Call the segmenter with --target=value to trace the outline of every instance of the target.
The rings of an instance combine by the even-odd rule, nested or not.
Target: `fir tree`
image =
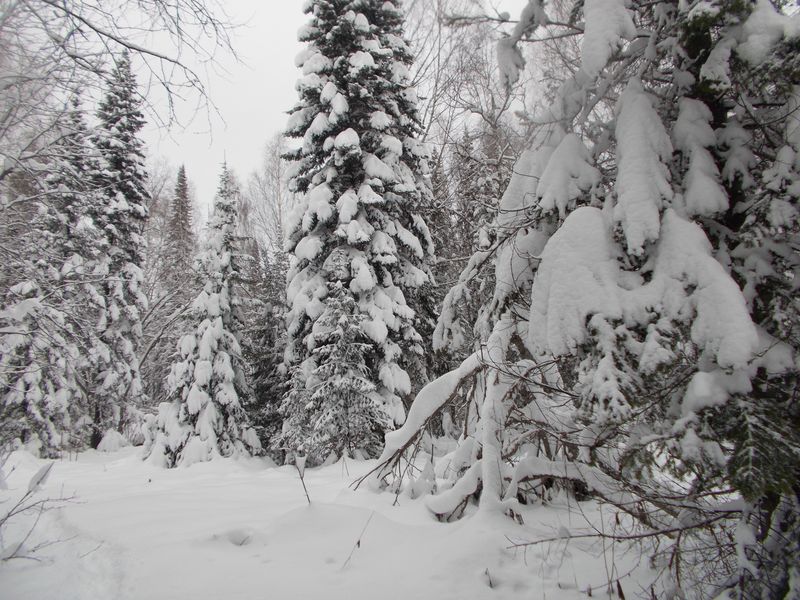
[[[72,329],[61,306],[50,303],[60,298],[47,298],[45,286],[32,280],[11,287],[5,301],[14,311],[5,310],[0,318],[4,333],[0,339],[0,372],[2,376],[0,387],[0,444],[5,446],[18,440],[31,452],[48,457],[56,456],[70,441],[70,404],[79,393],[75,369],[79,356],[79,350],[72,337]],[[42,280],[47,280],[46,273],[42,273]]]
[[[141,290],[145,243],[142,233],[147,216],[146,175],[143,144],[138,135],[144,125],[140,98],[128,53],[123,53],[117,61],[111,75],[108,88],[98,110],[99,126],[94,140],[101,160],[93,182],[100,194],[97,205],[92,212],[98,227],[103,231],[107,246],[106,262],[107,272],[104,288],[105,313],[100,322],[100,338],[109,351],[98,357],[92,369],[94,431],[91,443],[94,448],[99,444],[104,431],[110,428],[123,429],[137,405],[141,405],[143,392],[139,372],[137,351],[142,332],[141,319],[147,303]]]
[[[264,447],[269,447],[281,432],[283,419],[279,411],[282,400],[287,388],[286,373],[283,363],[286,341],[284,291],[286,276],[286,258],[284,254],[274,254],[263,262],[263,275],[258,286],[252,292],[258,294],[256,302],[249,312],[250,318],[246,319],[247,327],[242,337],[242,349],[249,371],[252,392],[244,406],[246,412]]]
[[[287,293],[289,306],[287,362],[288,370],[311,375],[330,357],[315,351],[314,325],[325,310],[332,265],[325,260],[336,253],[347,258],[347,267],[336,280],[342,283],[343,294],[350,294],[363,320],[357,321],[370,347],[363,355],[364,364],[353,372],[368,373],[386,417],[374,423],[376,429],[404,422],[403,397],[412,390],[406,367],[422,352],[413,297],[416,289],[430,281],[428,263],[432,255],[432,243],[420,210],[430,200],[425,149],[416,139],[415,95],[408,83],[409,49],[404,40],[399,2],[371,0],[314,0],[305,7],[312,19],[299,38],[308,45],[298,59],[305,76],[298,82],[299,104],[292,110],[287,135],[302,139],[302,146],[288,155],[294,162],[290,182],[291,190],[302,195],[300,206],[288,228],[288,249],[291,254]],[[292,399],[304,395],[290,390],[282,410],[287,415],[303,409]],[[307,388],[298,376],[294,384]]]
[[[236,230],[238,192],[227,166],[223,166],[219,187],[203,248],[196,262],[196,274],[202,290],[194,301],[185,322],[189,330],[178,343],[178,360],[171,369],[169,383],[172,401],[162,403],[159,408],[157,436],[150,451],[150,460],[167,466],[186,465],[220,456],[248,454],[261,449],[256,434],[250,427],[242,407],[248,393],[239,341],[240,320],[238,291],[239,259],[236,242]]]
[[[168,257],[170,268],[178,279],[182,279],[185,274],[191,271],[193,258],[195,253],[195,238],[193,228],[192,208],[185,168],[182,164],[178,171],[174,195],[170,207],[170,213],[167,225],[168,243]]]
[[[1,444],[17,438],[31,449],[51,457],[64,448],[82,447],[82,441],[76,427],[86,413],[86,382],[82,380],[81,370],[96,353],[103,353],[104,347],[96,336],[95,325],[102,301],[95,282],[103,274],[99,259],[103,252],[103,238],[90,217],[92,203],[97,197],[89,182],[94,166],[91,144],[78,99],[74,96],[57,137],[44,154],[48,158],[37,192],[31,202],[39,208],[21,241],[23,245],[19,257],[26,257],[14,270],[22,280],[11,286],[4,300],[2,347],[0,366],[2,377],[2,401],[0,405],[0,420],[3,432]]]
[[[148,245],[148,266],[150,279],[149,310],[144,326],[144,351],[142,357],[142,372],[149,401],[156,405],[166,397],[166,376],[172,363],[179,335],[178,326],[181,316],[195,295],[193,265],[196,243],[193,227],[192,207],[185,167],[181,166],[178,170],[174,191],[166,210],[162,209],[161,218],[154,223],[153,205],[150,209],[151,238],[155,238],[155,245]]]
[[[387,418],[374,384],[365,364],[365,358],[371,346],[363,331],[365,316],[358,311],[353,297],[345,289],[334,268],[332,280],[327,284],[328,291],[324,313],[315,322],[313,330],[315,369],[304,378],[305,404],[288,401],[285,409],[284,439],[289,447],[295,449],[302,445],[311,462],[319,463],[331,456],[357,456],[361,453],[374,454],[380,451]],[[300,409],[300,414],[289,412],[286,408]]]
[[[520,156],[497,212],[496,289],[482,311],[493,328],[484,347],[419,395],[412,408],[408,428],[394,434],[372,482],[382,486],[429,419],[462,389],[474,412],[452,470],[453,484],[428,503],[441,518],[458,517],[477,492],[481,509],[514,513],[513,499],[543,497],[554,474],[568,490],[577,484],[618,507],[642,527],[642,535],[659,541],[652,560],[668,565],[651,591],[705,598],[729,589],[742,598],[796,598],[800,546],[798,473],[800,442],[798,434],[796,308],[789,289],[796,278],[798,95],[796,22],[767,3],[630,4],[615,0],[578,1],[561,20],[547,15],[542,3],[532,0],[513,32],[497,48],[506,79],[515,80],[524,61],[515,44],[545,27],[549,37],[569,30],[582,10],[584,20],[579,56],[559,55],[564,78],[554,84],[554,102],[535,118],[531,147]],[[464,273],[488,258],[478,251]]]

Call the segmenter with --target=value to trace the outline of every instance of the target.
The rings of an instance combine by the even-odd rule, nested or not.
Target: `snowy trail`
[[[114,454],[84,453],[74,462],[57,462],[44,492],[51,496],[75,494],[77,502],[47,514],[37,531],[39,538],[63,540],[37,554],[42,562],[13,561],[0,566],[0,600],[76,600],[283,599],[506,598],[585,598],[588,585],[596,588],[605,581],[605,563],[594,549],[587,553],[562,543],[533,548],[526,555],[508,550],[509,538],[549,538],[558,527],[577,525],[581,518],[564,508],[530,508],[524,528],[503,517],[475,517],[445,525],[434,520],[421,502],[400,497],[396,507],[394,495],[349,490],[349,483],[373,464],[348,462],[348,475],[340,464],[307,471],[307,483],[313,504],[308,507],[294,467],[273,467],[260,460],[211,462],[184,469],[162,470],[142,463],[132,448]],[[9,482],[12,487],[21,487],[41,462],[23,454],[13,456],[18,465]]]

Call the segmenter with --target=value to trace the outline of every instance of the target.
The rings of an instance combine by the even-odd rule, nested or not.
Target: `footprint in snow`
[[[245,529],[235,528],[219,534],[215,534],[212,536],[212,540],[217,541],[224,541],[236,546],[245,546],[250,544],[253,540],[253,532]]]

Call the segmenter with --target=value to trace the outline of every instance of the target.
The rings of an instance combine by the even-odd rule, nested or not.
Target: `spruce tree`
[[[304,377],[325,371],[331,354],[319,351],[313,327],[328,306],[329,283],[341,281],[343,294],[349,294],[362,319],[355,320],[370,348],[363,353],[363,365],[353,372],[368,373],[375,390],[371,395],[385,416],[372,424],[378,430],[404,422],[405,414],[402,399],[412,390],[407,368],[421,352],[421,338],[416,327],[418,317],[413,303],[414,291],[431,280],[428,266],[433,250],[429,233],[420,212],[430,199],[425,148],[417,139],[416,98],[407,76],[412,54],[403,39],[402,16],[397,0],[311,0],[304,9],[311,19],[299,38],[308,45],[297,61],[304,75],[297,85],[300,101],[292,111],[286,134],[302,140],[301,146],[287,155],[295,162],[290,173],[290,188],[301,196],[300,206],[288,228],[288,249],[291,255],[287,294],[289,304],[287,366],[296,376],[281,409],[285,418],[304,410],[303,396],[308,387]],[[335,255],[346,260],[347,267],[331,281],[334,266],[326,259]],[[277,444],[289,444],[286,437]],[[336,446],[350,447],[350,441]]]
[[[520,156],[497,212],[496,289],[483,310],[493,328],[484,346],[418,396],[409,414],[409,427],[394,434],[372,482],[384,486],[425,424],[454,397],[474,406],[447,489],[429,501],[430,509],[442,518],[459,517],[477,493],[481,509],[513,513],[516,500],[542,499],[553,485],[586,491],[615,506],[641,527],[635,534],[654,541],[651,563],[664,565],[650,593],[691,597],[798,598],[800,439],[798,435],[796,303],[791,299],[797,275],[798,131],[797,19],[783,14],[769,3],[627,3],[616,0],[577,1],[561,15],[548,15],[542,3],[532,0],[514,30],[497,47],[503,73],[513,82],[523,61],[517,42],[569,35],[582,12],[580,55],[560,54],[552,103],[534,118],[530,148]],[[466,269],[488,258],[479,251]]]
[[[0,412],[1,445],[18,438],[31,450],[51,457],[64,448],[80,448],[85,442],[76,428],[86,414],[86,382],[82,380],[82,370],[94,354],[103,352],[103,345],[96,336],[95,325],[102,301],[96,286],[101,266],[98,260],[103,255],[103,237],[91,218],[91,208],[96,196],[89,179],[94,167],[92,147],[77,97],[73,97],[56,137],[43,154],[46,158],[36,192],[30,202],[38,208],[21,239],[20,261],[14,270],[18,279],[3,299],[3,333],[0,340],[0,373],[2,377]]]
[[[289,414],[284,422],[284,439],[290,448],[303,448],[312,463],[319,463],[331,456],[354,456],[375,454],[382,449],[382,434],[386,427],[386,414],[374,398],[376,387],[365,364],[371,345],[362,328],[365,316],[358,311],[353,296],[346,291],[335,267],[327,284],[328,292],[324,311],[316,321],[313,329],[315,369],[305,376],[302,389],[305,400],[304,411]],[[347,270],[346,256],[340,255],[342,269]]]
[[[221,456],[232,456],[252,453],[260,449],[258,438],[250,427],[242,406],[249,395],[239,341],[240,320],[238,290],[239,264],[236,231],[238,192],[227,165],[223,167],[213,212],[204,240],[204,246],[197,259],[195,269],[201,291],[195,299],[184,322],[189,331],[178,342],[178,360],[172,367],[168,381],[172,401],[162,403],[159,408],[157,435],[149,454],[151,461],[168,466],[187,465]]]
[[[281,253],[272,254],[264,253],[262,276],[257,285],[251,286],[253,294],[257,294],[250,310],[245,313],[246,326],[242,336],[242,349],[244,358],[249,368],[248,377],[251,384],[252,392],[244,406],[246,412],[264,447],[269,448],[282,431],[282,419],[279,409],[288,384],[283,363],[283,359],[286,346],[285,307],[286,256]]]
[[[191,271],[195,250],[195,238],[193,228],[193,221],[192,208],[185,168],[182,164],[178,171],[174,195],[170,207],[170,213],[167,228],[169,246],[167,259],[170,263],[169,268],[178,279],[182,279],[185,275]]]
[[[91,378],[92,382],[94,430],[91,441],[93,448],[99,444],[104,431],[110,428],[123,429],[143,400],[137,351],[142,332],[141,319],[147,304],[142,289],[145,242],[142,234],[147,215],[146,174],[143,142],[138,136],[144,124],[139,95],[129,56],[126,51],[118,58],[110,76],[107,91],[97,110],[99,123],[94,139],[100,161],[93,183],[99,190],[99,199],[91,214],[103,233],[107,247],[105,262],[107,270],[102,292],[106,308],[100,322],[100,338],[109,351],[97,357]]]
[[[166,397],[166,376],[172,363],[179,335],[178,326],[181,316],[195,295],[193,264],[195,254],[196,242],[193,226],[193,213],[185,167],[181,166],[178,170],[174,191],[162,220],[154,225],[157,230],[153,233],[162,235],[155,246],[148,246],[148,265],[150,269],[150,305],[144,333],[145,348],[141,367],[149,402],[156,405]],[[152,225],[153,214],[151,205],[150,221]]]

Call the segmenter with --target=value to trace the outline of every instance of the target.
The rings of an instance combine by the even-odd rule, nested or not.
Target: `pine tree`
[[[70,427],[70,403],[80,393],[76,379],[75,366],[79,357],[78,348],[71,337],[72,330],[60,306],[51,304],[43,285],[32,280],[11,287],[5,301],[14,311],[5,310],[0,321],[4,332],[0,341],[0,372],[2,376],[0,387],[0,444],[5,446],[18,440],[31,452],[48,457],[57,456],[59,451],[69,443]]]
[[[193,228],[192,208],[185,168],[182,164],[178,171],[174,195],[170,207],[170,214],[167,226],[169,241],[168,260],[173,273],[180,279],[187,273],[191,271],[193,258],[195,253],[195,238]]]
[[[374,384],[365,364],[365,357],[372,347],[362,328],[365,316],[358,311],[353,296],[347,292],[339,279],[334,278],[327,284],[328,293],[324,312],[315,323],[313,328],[315,369],[303,379],[305,404],[298,402],[287,403],[295,412],[285,411],[284,439],[290,448],[296,449],[302,446],[312,463],[319,463],[331,456],[358,456],[362,453],[375,454],[380,451],[387,418]]]
[[[86,413],[86,384],[82,380],[81,368],[87,364],[93,352],[102,352],[102,344],[97,338],[94,328],[101,301],[96,287],[104,241],[89,215],[96,194],[89,183],[93,165],[91,144],[78,99],[74,96],[57,137],[44,154],[47,158],[36,194],[31,201],[39,208],[21,239],[20,257],[24,257],[15,270],[21,280],[11,287],[4,299],[2,347],[0,366],[2,377],[2,400],[0,404],[1,444],[17,439],[46,456],[54,456],[60,449],[82,447],[82,441],[76,428]]]
[[[146,178],[143,143],[138,135],[145,123],[140,108],[141,102],[128,53],[123,53],[117,61],[110,77],[109,86],[98,110],[99,125],[94,141],[100,160],[94,183],[101,195],[92,212],[97,225],[104,233],[107,245],[106,263],[107,271],[104,287],[105,312],[100,323],[100,338],[109,351],[98,357],[92,369],[94,431],[91,442],[95,448],[108,428],[123,429],[143,400],[137,352],[142,332],[141,319],[146,307],[146,299],[141,290],[145,243],[142,233],[147,216]]]
[[[246,328],[242,337],[242,351],[249,369],[248,376],[252,389],[244,408],[263,446],[268,449],[281,433],[283,420],[279,410],[287,387],[286,374],[283,363],[286,343],[284,292],[286,277],[286,257],[283,253],[271,255],[263,263],[263,277],[253,291],[258,294],[257,301],[249,312],[250,318],[245,315]],[[274,448],[280,453],[280,448]]]
[[[652,591],[704,598],[728,588],[742,598],[796,598],[800,549],[799,468],[796,313],[789,289],[796,277],[798,84],[796,22],[767,3],[628,4],[617,0],[585,0],[553,20],[540,2],[531,1],[521,20],[497,48],[503,73],[512,82],[524,61],[516,43],[537,37],[545,27],[549,39],[571,30],[583,12],[580,56],[560,53],[552,104],[535,117],[531,146],[519,159],[497,212],[496,289],[483,311],[493,327],[484,347],[418,395],[409,415],[409,426],[393,435],[372,482],[384,486],[423,426],[455,397],[469,403],[474,415],[451,468],[453,484],[429,501],[430,509],[442,518],[458,517],[478,493],[481,509],[514,513],[514,499],[541,498],[555,479],[567,489],[579,487],[614,505],[642,526],[641,535],[658,540],[653,561],[667,565]]]
[[[195,295],[193,265],[196,243],[193,227],[193,213],[185,167],[181,166],[178,170],[174,193],[155,224],[153,206],[150,207],[149,239],[155,239],[155,244],[148,243],[148,259],[145,271],[149,274],[149,310],[144,325],[144,351],[141,358],[142,374],[150,402],[156,405],[166,397],[166,377],[173,360],[180,333],[177,329],[181,316]]]
[[[249,454],[260,449],[258,438],[249,425],[242,407],[248,393],[238,334],[240,325],[238,292],[239,262],[236,233],[238,191],[225,164],[222,171],[213,214],[208,226],[203,248],[196,262],[196,274],[202,290],[194,301],[185,322],[189,330],[178,343],[178,360],[171,369],[169,380],[172,401],[162,403],[159,408],[157,436],[150,450],[150,460],[167,466],[188,465],[216,457]]]
[[[291,255],[287,293],[289,305],[287,363],[288,370],[311,375],[330,358],[315,352],[314,325],[325,310],[332,264],[326,260],[333,255],[346,258],[348,266],[337,279],[365,318],[358,323],[371,346],[357,372],[369,373],[386,418],[374,424],[378,428],[404,421],[403,397],[412,390],[406,367],[422,352],[413,297],[414,291],[430,280],[428,264],[433,252],[430,234],[419,212],[430,199],[425,149],[416,139],[415,95],[408,83],[409,48],[403,40],[402,15],[396,1],[360,0],[314,0],[305,7],[312,20],[299,37],[308,46],[298,59],[305,76],[298,82],[299,104],[292,110],[287,135],[303,140],[302,146],[288,155],[295,161],[290,176],[291,190],[303,195],[296,219],[288,225],[288,249]],[[282,411],[288,415],[301,409],[292,398],[303,396],[290,390]],[[294,383],[306,387],[299,376]]]

